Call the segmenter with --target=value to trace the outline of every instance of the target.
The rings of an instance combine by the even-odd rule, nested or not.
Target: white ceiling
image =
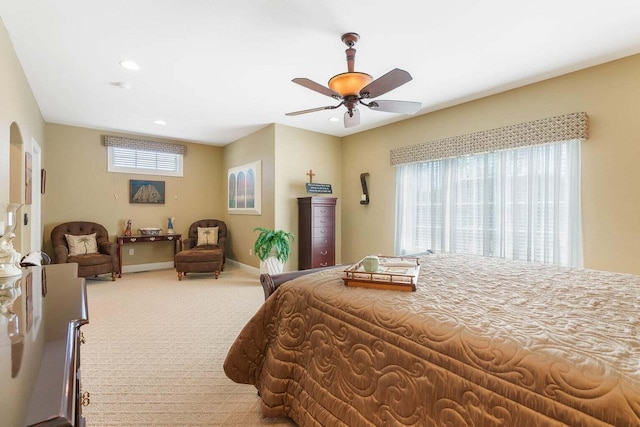
[[[599,0],[453,0],[449,1],[393,0],[0,0],[0,12],[45,120],[49,122],[221,145],[227,144],[274,122],[342,137],[409,117],[361,108],[361,126],[345,130],[342,123],[343,109],[290,117],[284,113],[338,103],[334,100],[290,82],[293,77],[306,77],[325,86],[331,76],[346,71],[345,46],[339,39],[344,32],[358,32],[361,38],[357,45],[356,69],[378,77],[395,67],[410,71],[413,80],[382,98],[423,102],[421,114],[640,52],[640,0]],[[125,58],[139,63],[140,71],[128,71],[118,65]],[[131,84],[129,91],[115,86],[114,81]],[[159,119],[168,122],[163,126],[153,123]],[[341,118],[337,123],[327,120],[333,116]]]

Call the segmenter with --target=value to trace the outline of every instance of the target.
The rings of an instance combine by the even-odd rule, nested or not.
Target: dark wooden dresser
[[[80,374],[80,347],[83,340],[80,329],[88,320],[85,280],[77,277],[77,264],[69,263],[25,268],[21,276],[0,279],[0,386],[3,390],[0,402],[0,427],[47,426],[85,426],[85,421],[80,408],[89,402],[89,395],[81,391]]]
[[[299,246],[299,270],[314,268],[331,266],[335,265],[335,214],[336,198],[324,197],[304,197],[298,198],[299,218],[299,225],[297,238]]]

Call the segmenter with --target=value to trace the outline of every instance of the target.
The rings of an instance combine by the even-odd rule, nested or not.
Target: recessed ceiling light
[[[158,125],[166,125],[166,122],[163,120],[155,120],[154,123]]]
[[[130,70],[139,70],[139,66],[135,62],[128,60],[124,60],[119,62],[119,64],[124,68]]]
[[[329,121],[334,122],[338,122],[339,120],[339,118],[337,117],[333,117],[329,118]]]
[[[111,85],[127,90],[131,88],[131,85],[125,82],[112,82]]]

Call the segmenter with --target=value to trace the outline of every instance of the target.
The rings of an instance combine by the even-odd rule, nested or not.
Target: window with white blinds
[[[145,174],[167,176],[183,176],[183,154],[164,152],[140,150],[136,149],[110,146],[108,147],[108,171],[112,172]]]
[[[582,267],[582,242],[580,200],[580,140],[573,140],[487,153],[397,166],[396,179],[396,254],[414,253],[430,249],[438,251],[484,255],[578,267]]]

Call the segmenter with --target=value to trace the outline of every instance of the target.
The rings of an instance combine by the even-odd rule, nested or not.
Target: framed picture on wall
[[[261,215],[261,161],[258,161],[228,169],[228,195],[227,199],[228,203],[228,212],[232,214]]]
[[[134,180],[130,180],[130,203],[159,204],[165,204],[165,181]]]

